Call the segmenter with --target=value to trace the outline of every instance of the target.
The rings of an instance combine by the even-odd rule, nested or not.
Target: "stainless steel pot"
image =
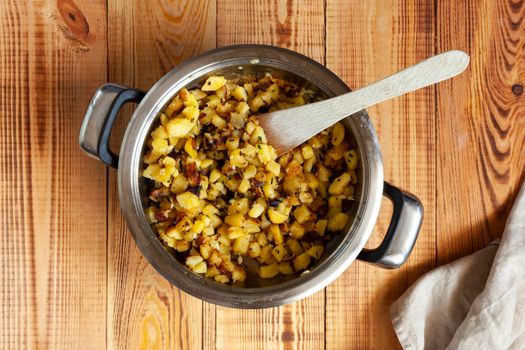
[[[323,288],[338,277],[356,258],[370,262],[385,268],[396,268],[403,264],[410,254],[418,234],[423,219],[423,206],[415,196],[384,182],[381,154],[376,135],[366,111],[361,111],[343,121],[360,155],[359,181],[356,190],[356,201],[350,213],[352,218],[344,232],[335,238],[328,246],[325,255],[309,273],[291,278],[280,277],[269,280],[252,279],[246,288],[223,285],[194,274],[177,261],[172,252],[162,244],[148,223],[144,211],[146,203],[145,187],[140,175],[142,158],[147,137],[155,121],[170,100],[181,88],[200,84],[212,73],[232,77],[252,72],[269,72],[316,88],[328,97],[338,95],[350,91],[344,82],[326,68],[309,58],[291,51],[270,46],[256,45],[239,45],[209,51],[178,66],[163,77],[146,93],[137,89],[107,84],[98,89],[88,107],[80,133],[80,146],[89,155],[118,170],[119,195],[122,211],[128,226],[140,250],[150,263],[167,279],[181,289],[205,301],[236,308],[262,308],[282,305],[308,296]],[[120,158],[109,149],[108,142],[113,123],[118,111],[127,102],[140,102],[134,113],[128,126],[120,150]],[[393,201],[393,215],[390,225],[382,243],[375,250],[362,249],[375,226],[383,194]]]

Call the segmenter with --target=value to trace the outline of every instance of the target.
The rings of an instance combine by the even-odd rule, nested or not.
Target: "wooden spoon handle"
[[[358,90],[326,100],[299,107],[268,113],[260,116],[259,121],[265,130],[269,143],[281,154],[300,144],[319,132],[348,116],[370,106],[395,97],[411,92],[456,76],[468,66],[469,56],[461,51],[454,50],[439,54]]]

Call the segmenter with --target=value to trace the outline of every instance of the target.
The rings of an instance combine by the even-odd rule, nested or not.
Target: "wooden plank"
[[[243,0],[239,1],[227,0],[219,0],[217,7],[217,43],[218,47],[237,44],[264,44],[284,47],[301,53],[322,63],[324,62],[324,51],[325,47],[324,40],[324,13],[323,2],[318,0],[310,1],[306,4],[296,0],[280,1],[276,0],[268,1],[255,1]]]
[[[399,347],[388,316],[388,307],[417,277],[435,265],[435,153],[434,88],[429,88],[379,105],[368,110],[378,133],[384,158],[385,180],[415,193],[425,204],[425,219],[416,245],[408,262],[398,270],[385,270],[359,262],[354,263],[338,280],[326,289],[326,349],[355,348],[390,348]],[[433,54],[434,34],[433,1],[378,1],[356,2],[329,0],[327,4],[326,57],[327,66],[345,80],[351,88],[357,88],[417,62]],[[383,213],[373,233],[372,244],[378,244],[388,225],[389,217]]]
[[[461,1],[442,4],[438,2],[437,13],[437,50],[461,49],[471,53],[471,65],[466,74],[440,85],[437,90],[438,164],[437,200],[440,231],[447,233],[438,236],[438,262],[442,264],[475,251],[501,235],[506,219],[515,197],[525,177],[525,118],[525,96],[523,89],[525,82],[525,2],[491,1],[468,2]]]
[[[324,9],[322,1],[301,2],[297,1],[231,1],[219,0],[217,6],[217,38],[218,46],[246,43],[256,43],[276,45],[297,51],[324,63]],[[220,307],[216,308],[216,348],[221,349],[303,348],[320,349],[324,348],[324,290],[302,301],[282,307],[263,310],[237,310]]]
[[[108,291],[108,348],[170,349],[199,348],[203,347],[202,320],[202,302],[178,290],[157,273],[141,255],[131,237],[121,216],[116,183],[116,172],[110,169],[109,184],[109,213],[108,264],[109,268]],[[201,52],[215,47],[215,18],[216,10],[214,1],[183,1],[177,2],[123,1],[111,0],[108,9],[109,26],[108,31],[109,81],[147,89],[161,77],[179,63]],[[126,123],[121,123],[117,132],[121,134]]]
[[[34,1],[27,6],[22,2],[0,2],[0,19],[0,165],[2,172],[0,179],[0,210],[3,218],[1,252],[2,301],[0,323],[0,348],[104,348],[106,332],[106,210],[106,172],[103,166],[88,160],[78,147],[78,130],[91,92],[104,81],[106,74],[106,10],[105,1],[89,1],[76,6],[68,0],[54,2]]]
[[[216,307],[214,304],[203,302],[203,313],[202,317],[203,321],[202,324],[202,336],[203,334],[202,347],[204,349],[216,349]]]

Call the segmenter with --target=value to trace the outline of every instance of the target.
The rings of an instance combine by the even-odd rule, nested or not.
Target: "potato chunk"
[[[200,204],[199,198],[194,194],[190,192],[185,192],[176,196],[177,201],[182,208],[187,209],[192,209],[198,207]]]
[[[275,263],[272,263],[274,264],[260,266],[258,271],[261,278],[272,278],[276,276],[279,272],[279,265]]]
[[[348,222],[349,218],[349,216],[345,213],[336,213],[328,222],[328,229],[331,231],[338,231],[343,230]]]
[[[359,149],[350,149],[354,142],[342,123],[337,123],[294,149],[278,157],[276,151],[268,141],[265,131],[258,122],[258,114],[318,101],[321,96],[314,90],[268,74],[253,76],[248,74],[229,79],[222,76],[208,76],[200,88],[181,89],[159,114],[158,121],[153,125],[146,141],[141,172],[147,192],[146,216],[162,243],[177,252],[176,257],[191,271],[220,283],[244,286],[251,273],[256,272],[262,278],[305,273],[323,256],[327,242],[349,225],[350,218],[347,213],[359,188]]]
[[[166,124],[166,128],[168,132],[169,136],[179,138],[187,136],[190,131],[194,126],[194,122],[184,118],[175,118],[170,121]]]
[[[215,91],[222,87],[226,84],[226,80],[224,77],[220,76],[210,76],[203,85],[201,89],[206,92],[209,91]]]

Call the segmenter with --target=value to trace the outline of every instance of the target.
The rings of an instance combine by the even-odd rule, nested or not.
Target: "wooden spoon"
[[[265,131],[269,144],[273,146],[280,155],[292,149],[333,124],[363,109],[384,101],[428,86],[453,77],[465,70],[469,63],[469,56],[464,52],[456,50],[439,54],[358,90],[325,100],[298,107],[263,114],[256,117]]]

